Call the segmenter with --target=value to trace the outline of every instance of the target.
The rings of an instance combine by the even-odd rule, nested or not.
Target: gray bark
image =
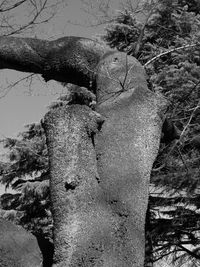
[[[96,71],[99,61],[103,54],[109,51],[110,49],[102,44],[86,38],[76,37],[65,37],[50,41],[31,38],[3,37],[0,37],[0,69],[6,69],[4,68],[12,69],[24,72],[29,72],[38,74],[42,74],[43,78],[47,81],[53,79],[57,81],[68,83],[72,83],[94,89],[96,76]]]
[[[96,155],[92,139],[94,134],[102,123],[101,116],[86,106],[76,105],[71,106],[61,107],[55,109],[47,114],[44,121],[45,129],[47,133],[47,143],[49,151],[51,180],[51,191],[52,209],[54,221],[54,241],[55,251],[54,258],[55,266],[93,266],[91,261],[94,257],[94,262],[102,255],[95,246],[96,239],[102,227],[103,220],[110,215],[102,210],[101,197],[102,193],[97,172]],[[102,231],[102,239],[104,234]]]
[[[162,99],[147,89],[144,70],[137,60],[122,53],[113,53],[100,60],[97,78],[97,105],[96,110],[104,120],[101,128],[96,123],[96,131],[93,126],[93,134],[88,136],[87,129],[92,129],[88,125],[92,121],[91,117],[92,111],[84,106],[76,105],[65,107],[63,112],[51,122],[55,111],[49,113],[46,117],[45,122],[48,140],[49,153],[52,167],[51,176],[52,201],[54,208],[55,230],[55,267],[68,266],[73,267],[78,266],[97,267],[142,267],[144,263],[145,241],[144,230],[145,218],[148,200],[148,188],[151,169],[159,147],[162,123],[161,112],[163,105]],[[64,185],[68,180],[73,181],[78,180],[78,184],[73,182],[75,187],[66,189]],[[72,152],[71,147],[77,147]],[[56,140],[62,143],[61,147]],[[59,154],[61,150],[63,154]]]
[[[68,105],[51,110],[46,116],[44,122],[49,153],[51,181],[50,186],[54,224],[54,240],[55,246],[54,267],[75,267],[79,266],[96,267],[142,267],[144,263],[145,240],[144,235],[145,216],[148,202],[148,188],[151,169],[159,148],[162,124],[162,110],[165,105],[165,101],[147,89],[144,70],[137,60],[123,53],[109,51],[99,44],[87,39],[72,37],[67,37],[51,42],[31,39],[5,38],[0,38],[0,49],[1,69],[5,67],[42,74],[46,80],[53,79],[60,81],[76,83],[77,85],[86,86],[91,90],[96,91],[97,101],[96,113],[84,105]]]
[[[97,83],[97,103],[99,102],[97,110],[100,114],[106,118],[101,131],[96,136],[96,150],[98,159],[97,163],[100,180],[100,184],[103,189],[107,205],[112,212],[113,217],[108,224],[113,225],[111,232],[112,239],[111,244],[103,257],[104,259],[104,266],[126,267],[131,266],[138,267],[142,267],[144,263],[144,251],[145,245],[144,228],[148,199],[148,187],[152,165],[158,152],[161,130],[162,121],[160,115],[161,99],[148,90],[146,83],[144,70],[140,64],[132,57],[128,57],[122,53],[116,53],[104,59],[99,69]],[[124,83],[123,88],[119,85]],[[109,76],[105,74],[109,72]]]

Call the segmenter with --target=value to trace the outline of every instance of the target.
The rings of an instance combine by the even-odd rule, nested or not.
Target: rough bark
[[[54,258],[55,266],[69,266],[73,267],[84,266],[93,266],[92,259],[96,260],[101,254],[95,246],[93,248],[93,243],[101,230],[106,216],[110,216],[102,208],[101,199],[102,191],[100,187],[97,172],[96,156],[93,137],[98,128],[101,127],[102,121],[101,116],[86,106],[76,105],[59,107],[51,111],[45,116],[44,125],[47,135],[47,143],[49,151],[50,162],[52,211],[54,220],[54,243],[55,249]]]
[[[97,81],[97,111],[106,119],[99,134],[96,135],[95,143],[95,147],[97,154],[97,160],[98,172],[100,179],[100,185],[103,190],[105,200],[113,216],[108,225],[112,225],[111,236],[110,243],[102,256],[104,264],[101,266],[126,267],[130,266],[137,267],[142,267],[144,264],[144,253],[145,243],[144,232],[145,216],[147,208],[148,198],[148,188],[151,169],[159,148],[162,120],[160,116],[160,112],[162,108],[161,99],[148,90],[146,83],[144,70],[140,64],[132,57],[128,57],[122,53],[116,53],[105,58],[100,64]]]
[[[55,250],[54,267],[75,267],[79,266],[96,267],[142,267],[144,263],[144,254],[145,248],[144,231],[145,217],[148,200],[148,186],[151,169],[158,150],[160,140],[162,124],[161,115],[164,101],[147,88],[144,70],[137,60],[125,54],[112,51],[110,52],[102,46],[90,40],[76,37],[65,37],[52,42],[30,39],[12,38],[9,45],[8,39],[0,38],[0,49],[1,69],[5,67],[42,74],[46,80],[53,79],[66,82],[70,82],[87,87],[91,90],[96,91],[97,103],[96,113],[84,105],[74,105],[55,108],[46,115],[44,123],[49,151],[51,180],[50,186],[53,209]],[[103,125],[101,117],[105,119]]]
[[[161,99],[147,89],[144,70],[140,64],[132,57],[128,57],[123,53],[113,53],[103,58],[99,65],[97,80],[97,111],[104,119],[101,129],[95,126],[88,136],[88,129],[91,129],[90,123],[94,121],[90,118],[93,111],[85,106],[75,105],[65,107],[65,111],[57,110],[55,116],[55,110],[47,115],[45,121],[49,151],[51,171],[51,190],[55,224],[55,244],[56,250],[54,260],[56,267],[67,266],[73,267],[77,266],[98,267],[142,267],[144,263],[145,240],[144,233],[145,218],[148,200],[148,187],[151,169],[158,150],[162,126],[161,111]]]
[[[41,74],[46,81],[53,79],[61,82],[72,83],[90,88],[94,90],[95,86],[96,69],[99,62],[104,53],[108,52],[110,49],[104,45],[89,39],[80,37],[75,37],[65,37],[50,41],[31,38],[4,37],[0,37],[0,69],[4,69],[6,68],[26,72]]]

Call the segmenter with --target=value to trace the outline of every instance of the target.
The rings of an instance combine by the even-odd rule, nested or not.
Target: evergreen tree
[[[26,131],[20,133],[18,138],[8,138],[4,140],[4,148],[8,150],[7,155],[8,158],[6,162],[2,162],[0,166],[1,183],[7,188],[10,187],[17,193],[4,193],[1,197],[2,216],[8,218],[12,218],[28,230],[37,236],[42,236],[51,239],[52,219],[50,210],[49,189],[48,158],[44,132],[41,125],[34,123],[26,126]],[[14,216],[11,216],[11,211],[14,210]]]

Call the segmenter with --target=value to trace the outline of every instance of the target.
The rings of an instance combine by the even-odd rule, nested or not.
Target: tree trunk
[[[153,93],[147,89],[144,70],[134,58],[127,56],[123,53],[112,53],[103,58],[99,65],[97,80],[97,111],[100,115],[85,106],[75,105],[55,109],[46,115],[44,123],[46,131],[50,162],[51,184],[51,195],[53,208],[55,252],[54,259],[54,267],[76,267],[80,266],[93,267],[143,267],[144,263],[145,240],[144,233],[145,216],[148,202],[148,190],[151,168],[158,151],[162,124],[160,114],[162,107],[162,100]]]
[[[55,266],[69,266],[73,267],[84,266],[94,266],[89,262],[93,259],[98,259],[101,253],[92,244],[93,240],[101,228],[104,218],[110,214],[101,209],[101,199],[102,191],[99,185],[97,173],[96,154],[94,148],[93,136],[102,123],[101,117],[95,112],[86,106],[76,105],[56,108],[47,114],[44,121],[44,125],[47,136],[47,142],[50,159],[50,170],[51,178],[50,182],[52,206],[52,210],[54,221],[54,243],[55,249],[54,258]]]
[[[57,108],[47,114],[44,123],[46,131],[50,162],[50,170],[51,178],[50,187],[53,209],[55,253],[54,261],[56,266],[74,267],[80,266],[93,267],[142,267],[144,263],[144,228],[148,197],[148,186],[151,169],[158,150],[162,124],[161,113],[165,101],[147,89],[144,70],[141,65],[132,57],[122,53],[111,51],[103,45],[86,38],[76,37],[66,37],[53,41],[47,41],[28,38],[0,37],[0,69],[8,68],[20,71],[37,73],[41,74],[46,81],[52,79],[63,82],[69,82],[86,87],[97,94],[97,114],[86,106],[74,105]],[[105,120],[102,126],[101,115]]]
[[[107,206],[111,209],[114,220],[113,224],[111,219],[109,224],[113,225],[112,232],[112,239],[111,244],[107,250],[104,259],[104,266],[127,267],[129,266],[140,267],[144,266],[145,236],[144,226],[148,200],[148,194],[149,180],[152,166],[158,151],[161,131],[162,121],[159,115],[162,104],[162,100],[150,91],[147,88],[144,70],[137,60],[122,53],[116,53],[104,59],[100,64],[97,82],[98,89],[97,94],[98,104],[97,111],[106,118],[101,131],[96,137],[97,166],[100,179],[100,184],[103,189]]]

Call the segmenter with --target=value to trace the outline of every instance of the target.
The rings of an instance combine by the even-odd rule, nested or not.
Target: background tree
[[[50,206],[49,187],[48,161],[46,141],[43,129],[40,124],[32,124],[27,126],[24,132],[19,134],[18,138],[8,138],[3,141],[4,148],[7,150],[7,160],[0,165],[1,183],[7,188],[12,188],[14,193],[5,193],[1,195],[1,217],[15,222],[16,223],[21,225],[36,236],[42,252],[44,260],[43,262],[44,266],[51,266],[52,262],[53,249],[52,234],[52,227],[53,225]]]
[[[175,1],[165,0],[146,3],[143,6],[147,14],[146,19],[142,22],[137,20],[134,12],[130,9],[126,9],[121,12],[114,22],[107,27],[106,34],[103,38],[111,47],[115,47],[121,51],[125,51],[134,56],[145,66],[148,74],[149,86],[151,90],[162,92],[170,102],[169,108],[166,114],[175,124],[179,130],[180,134],[180,139],[173,144],[161,144],[159,155],[155,164],[151,179],[150,210],[151,215],[150,228],[147,227],[147,236],[150,236],[153,250],[153,262],[172,253],[174,260],[178,260],[180,264],[187,260],[188,265],[195,266],[194,258],[199,261],[199,206],[198,202],[199,196],[198,190],[199,184],[199,118],[199,87],[200,83],[199,54],[200,50],[199,43],[199,32],[200,13],[198,1]],[[193,260],[189,262],[192,257]]]

